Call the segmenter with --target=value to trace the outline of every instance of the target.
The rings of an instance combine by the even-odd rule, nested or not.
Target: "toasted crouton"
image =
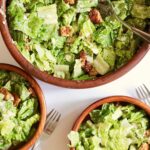
[[[102,22],[103,22],[103,20],[100,13],[97,9],[92,9],[89,14],[90,19],[94,24],[98,24]]]

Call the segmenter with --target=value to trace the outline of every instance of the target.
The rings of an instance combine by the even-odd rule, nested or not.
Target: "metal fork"
[[[130,25],[121,19],[116,13],[113,3],[112,4],[111,0],[105,0],[106,3],[107,2],[109,3],[107,4],[111,7],[109,7],[109,11],[110,15],[114,15],[117,20],[128,29],[132,31],[132,32],[140,37],[144,40],[148,42],[149,44],[150,42],[150,34],[143,31],[137,28]],[[101,0],[100,1],[100,3],[104,3],[104,2],[104,0]]]
[[[44,133],[45,133],[50,136],[56,127],[58,122],[59,122],[61,115],[61,114],[54,109],[52,109],[47,115],[46,123],[45,124],[44,129]],[[41,138],[45,135],[43,134],[42,134],[38,141],[35,143],[31,149],[32,150],[36,149],[37,145],[38,146],[40,139],[43,139]]]
[[[142,85],[136,88],[136,92],[139,99],[140,99],[145,103],[150,106],[150,90],[145,86],[147,85],[143,84]]]

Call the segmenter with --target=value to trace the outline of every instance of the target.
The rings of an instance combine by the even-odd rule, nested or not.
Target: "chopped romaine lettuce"
[[[22,142],[26,142],[30,137],[34,135],[35,129],[33,125],[37,123],[38,122],[40,118],[38,105],[38,101],[36,97],[36,96],[31,89],[32,89],[26,79],[16,73],[12,72],[6,71],[1,70],[0,73],[0,122],[0,148],[1,150],[10,149],[13,145],[14,149],[15,147],[16,146]],[[33,131],[34,129],[34,131],[31,136],[31,129]],[[1,82],[2,79],[3,82]]]
[[[85,12],[90,11],[92,7],[96,7],[98,4],[98,0],[91,0],[93,1],[89,0],[78,0],[77,5],[77,12]]]
[[[57,11],[56,6],[57,8],[56,4],[52,4],[52,5],[41,7],[37,8],[37,12],[39,17],[43,19],[45,24],[57,24],[58,22]]]
[[[99,3],[99,0],[74,0],[74,3],[64,0],[11,0],[7,6],[7,20],[12,37],[15,44],[23,56],[31,63],[40,70],[59,78],[66,78],[72,80],[87,80],[95,78],[105,74],[106,73],[117,69],[127,63],[133,56],[136,52],[142,40],[125,28],[110,11],[110,8],[107,3]],[[145,30],[149,24],[150,4],[149,0],[113,0],[112,2],[118,16],[126,22],[140,29]],[[91,72],[85,69],[87,66],[76,64],[75,60],[80,60],[80,57],[84,57],[86,63],[89,64],[90,68],[94,68]],[[68,66],[66,71],[60,71],[56,72],[57,65],[61,66],[62,65]],[[99,52],[101,55],[101,61],[92,61],[99,57]],[[85,56],[80,56],[80,51],[85,51]],[[9,90],[9,82],[6,86]],[[100,70],[99,64],[103,66]],[[78,70],[76,75],[74,70]],[[97,20],[103,20],[98,23]],[[0,85],[4,82],[0,81]],[[96,71],[94,69],[97,68]],[[66,72],[68,72],[66,76]]]
[[[150,6],[135,4],[134,4],[131,12],[132,16],[138,18],[143,19],[150,18]]]
[[[134,150],[141,149],[141,145],[144,143],[148,142],[149,136],[145,136],[146,131],[149,129],[150,121],[146,113],[132,105],[129,104],[125,105],[120,105],[122,104],[117,105],[113,103],[106,103],[108,104],[103,104],[102,107],[94,110],[89,114],[91,118],[89,118],[82,123],[78,132],[73,131],[72,130],[68,136],[68,137],[71,143],[70,147],[74,147],[75,149],[88,150]]]
[[[107,62],[103,59],[102,55],[99,53],[94,61],[93,65],[98,73],[101,75],[103,75],[107,73],[110,69],[110,67]]]

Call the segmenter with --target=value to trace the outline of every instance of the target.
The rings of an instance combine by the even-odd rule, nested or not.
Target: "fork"
[[[136,88],[136,92],[139,99],[140,99],[145,103],[150,106],[150,90],[145,86],[147,85],[143,84],[142,85]]]
[[[150,42],[150,34],[143,31],[135,27],[131,26],[120,18],[116,13],[113,3],[112,4],[111,0],[100,0],[100,3],[107,2],[108,2],[109,8],[109,12],[112,16],[113,14],[117,20],[128,29],[132,31],[132,32],[140,37],[144,40],[148,42],[149,44]]]
[[[44,133],[42,133],[41,137],[39,139],[33,146],[31,149],[31,150],[35,150],[38,145],[39,145],[39,141],[43,139],[44,135],[45,132],[46,134],[46,135],[50,136],[56,127],[58,122],[59,122],[61,115],[61,114],[54,109],[52,109],[47,115],[46,122],[44,128]]]

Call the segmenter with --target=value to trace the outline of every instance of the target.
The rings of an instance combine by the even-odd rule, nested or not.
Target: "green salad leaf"
[[[3,150],[8,149],[13,146],[14,147],[22,142],[26,142],[33,135],[36,130],[34,126],[36,124],[37,124],[40,119],[38,100],[36,96],[31,89],[32,89],[26,79],[21,76],[18,74],[13,72],[5,71],[1,70],[0,73],[0,142],[0,149]],[[31,134],[31,130],[35,130],[33,131],[31,136]]]
[[[8,26],[14,43],[23,56],[35,67],[45,72],[58,78],[73,80],[88,80],[102,76],[121,67],[127,63],[136,53],[142,41],[140,38],[135,35],[120,23],[112,13],[110,13],[110,8],[107,2],[101,2],[98,0],[29,0],[11,0],[8,4],[6,9]],[[148,29],[150,16],[150,4],[149,0],[112,0],[112,3],[117,14],[120,18],[131,25],[143,30]],[[80,54],[83,50],[85,52],[84,57]],[[6,86],[9,90],[9,82]]]
[[[136,150],[141,148],[143,143],[147,143],[148,144],[149,135],[145,137],[145,133],[149,130],[150,121],[146,113],[142,110],[140,110],[134,106],[129,104],[125,105],[117,105],[113,103],[107,103],[102,105],[102,107],[94,110],[89,114],[90,118],[84,122],[82,124],[78,132],[73,131],[72,130],[68,136],[68,137],[71,142],[70,148],[71,147],[73,147],[80,150],[130,150]]]

